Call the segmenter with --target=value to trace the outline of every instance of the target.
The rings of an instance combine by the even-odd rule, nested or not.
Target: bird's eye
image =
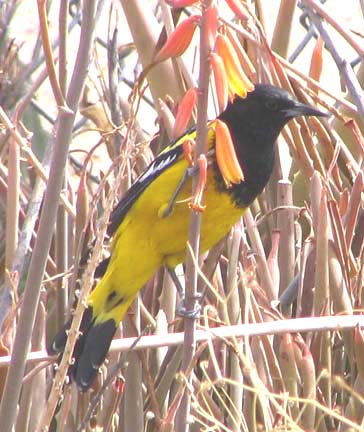
[[[267,102],[266,100],[266,106],[269,110],[273,111],[277,111],[278,109],[278,103],[276,101],[272,100],[268,100]]]

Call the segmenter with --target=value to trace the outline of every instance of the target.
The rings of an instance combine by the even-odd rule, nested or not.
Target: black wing
[[[114,235],[117,229],[134,203],[141,195],[148,186],[165,170],[176,162],[183,152],[182,144],[180,145],[182,141],[180,139],[169,147],[157,156],[157,157],[139,177],[115,207],[110,216],[107,233],[110,237]]]

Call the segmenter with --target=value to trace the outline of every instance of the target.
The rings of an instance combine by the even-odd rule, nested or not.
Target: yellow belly
[[[192,182],[190,177],[186,182],[174,205],[171,213],[166,217],[162,217],[163,210],[168,204],[180,181],[182,174],[187,166],[186,161],[181,161],[168,169],[168,177],[163,175],[156,179],[149,185],[147,193],[143,193],[136,201],[122,222],[115,235],[113,240],[111,260],[106,273],[93,292],[89,296],[88,302],[94,309],[95,316],[102,321],[110,318],[121,319],[136,294],[151,277],[160,266],[165,265],[174,267],[186,259],[186,247],[191,212],[188,205],[191,195]],[[203,203],[206,207],[202,214],[202,220],[200,244],[200,252],[204,252],[216,244],[238,220],[243,213],[244,209],[235,207],[229,195],[225,193],[219,193],[213,190],[214,184],[213,174],[209,170],[206,188],[203,197]],[[123,299],[122,303],[117,304],[106,300],[111,293],[118,293],[114,297],[115,301]]]
[[[164,264],[173,267],[186,260],[186,244],[188,237],[189,225],[191,212],[186,202],[176,204],[170,217],[158,220],[155,224],[151,233],[151,239],[152,243],[162,254]],[[243,213],[243,209],[237,209],[232,203],[230,196],[221,193],[216,197],[216,191],[213,195],[207,187],[203,196],[203,203],[206,207],[202,214],[200,237],[200,252],[202,253],[206,251],[216,244],[230,229],[238,220]]]
[[[147,229],[145,234],[152,254],[157,253],[160,257],[161,263],[173,267],[185,260],[190,216],[191,212],[188,205],[191,197],[192,183],[190,177],[177,198],[170,215],[166,217],[162,216],[163,211],[167,206],[180,181],[181,175],[181,161],[179,166],[169,168],[168,183],[163,178],[158,178],[150,185],[148,194],[141,196],[130,212],[130,223],[127,229],[131,229],[130,224],[137,226],[146,223]],[[214,190],[214,181],[212,173],[209,169],[206,188],[203,197],[203,203],[206,207],[202,214],[201,238],[200,245],[201,252],[205,252],[220,240],[238,220],[243,213],[243,209],[236,207],[227,193],[219,193]],[[140,232],[135,232],[135,246],[140,240]]]

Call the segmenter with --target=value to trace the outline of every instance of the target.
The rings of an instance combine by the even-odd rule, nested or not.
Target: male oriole
[[[196,134],[195,130],[191,130],[162,151],[132,186],[111,214],[108,235],[113,237],[110,259],[102,263],[98,272],[103,276],[89,296],[81,325],[82,334],[77,342],[74,354],[75,363],[72,369],[72,376],[82,391],[89,388],[98,369],[106,357],[111,341],[118,326],[138,292],[160,266],[174,267],[185,260],[190,211],[188,205],[191,195],[191,177],[184,183],[174,200],[172,209],[169,213],[165,211],[188,168],[188,163],[183,153],[182,143]],[[237,96],[234,100],[218,118],[228,126],[234,143],[235,151],[245,179],[239,183],[227,186],[222,176],[213,151],[210,151],[206,189],[202,198],[205,206],[202,216],[200,251],[204,252],[216,244],[243,215],[244,211],[263,190],[271,175],[274,163],[274,143],[285,124],[296,116],[320,116],[324,114],[316,109],[298,102],[286,91],[269,85],[257,84],[244,100]],[[66,341],[66,333],[63,329],[56,337],[50,349],[51,352],[62,352]],[[214,151],[215,141],[214,120],[208,123],[208,149]]]

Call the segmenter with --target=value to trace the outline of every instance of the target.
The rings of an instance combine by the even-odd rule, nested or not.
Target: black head
[[[270,85],[257,84],[254,91],[250,92],[245,99],[237,97],[233,101],[219,117],[227,124],[234,141],[238,159],[244,173],[244,181],[231,187],[230,192],[236,205],[244,207],[248,205],[261,193],[268,181],[272,172],[274,164],[274,143],[282,129],[288,121],[298,116],[326,116],[322,112],[310,106],[301,103],[294,99],[291,94],[284,90]],[[217,174],[216,179],[222,190],[225,188],[224,180]]]
[[[230,103],[227,108],[220,116],[221,119],[230,123],[232,122],[240,127],[246,127],[255,134],[264,133],[265,141],[269,135],[268,141],[274,142],[282,129],[289,120],[299,116],[326,116],[326,114],[308,105],[306,105],[298,101],[287,91],[267,84],[257,84],[254,91],[250,92],[245,99],[238,97],[235,98],[233,103]]]

